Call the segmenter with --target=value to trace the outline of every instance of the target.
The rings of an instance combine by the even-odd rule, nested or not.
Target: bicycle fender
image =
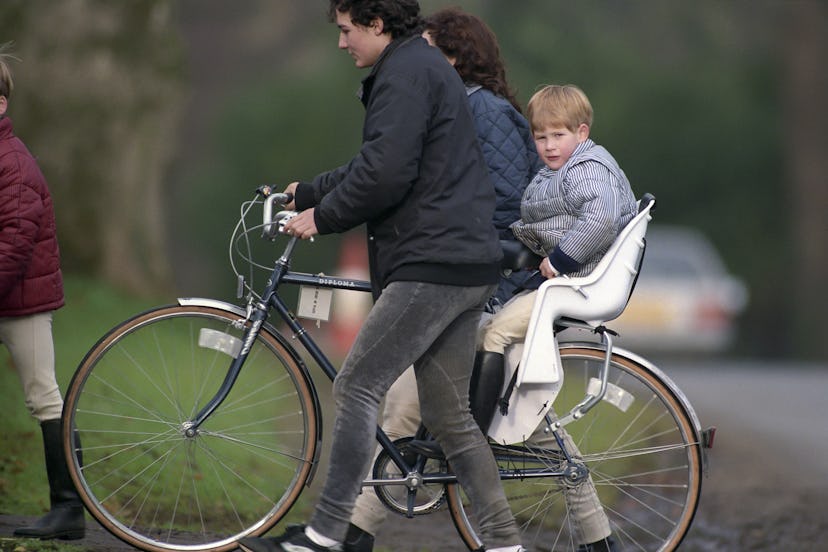
[[[704,443],[702,427],[699,419],[692,405],[684,393],[672,379],[663,371],[651,362],[637,354],[617,346],[613,346],[612,351],[613,355],[624,358],[636,363],[646,370],[663,383],[679,403],[692,422],[695,441],[701,444]],[[602,344],[591,342],[566,342],[560,344],[560,349],[573,348],[591,349],[602,352],[607,350]],[[702,454],[703,463],[706,461],[706,455]]]
[[[507,416],[496,413],[488,432],[488,437],[501,444],[510,444],[522,442],[533,432],[550,408],[560,389],[562,381],[553,382],[525,384],[515,389],[511,398]],[[684,393],[673,380],[654,364],[639,355],[619,347],[613,345],[613,355],[626,359],[639,365],[662,383],[675,398],[692,422],[695,442],[705,443],[700,421],[694,409]],[[506,350],[506,379],[507,383],[516,367],[517,362],[525,353],[523,344],[515,344]],[[571,348],[589,349],[604,353],[607,349],[601,344],[590,342],[565,342],[559,344],[560,351]],[[703,463],[706,463],[706,454],[702,454]]]

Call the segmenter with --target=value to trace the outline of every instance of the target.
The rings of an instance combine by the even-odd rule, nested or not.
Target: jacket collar
[[[466,83],[466,92],[467,96],[470,96],[479,90],[483,87],[480,85],[470,83]]]
[[[371,72],[362,81],[362,83],[356,95],[361,101],[363,105],[367,105],[371,90],[376,76],[384,62],[391,56],[393,52],[401,46],[421,37],[418,33],[410,36],[398,38],[389,43],[380,55],[372,67]]]
[[[554,170],[544,165],[539,172],[543,172],[546,177],[557,174],[562,175],[566,174],[569,167],[582,161],[583,161],[583,156],[595,146],[594,142],[591,138],[587,138],[586,140],[577,146],[570,157],[560,169]]]

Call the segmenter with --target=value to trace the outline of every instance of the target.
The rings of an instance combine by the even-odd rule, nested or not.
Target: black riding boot
[[[470,383],[469,398],[471,410],[475,420],[485,435],[493,419],[504,381],[504,358],[503,354],[485,351],[477,351]]]
[[[18,528],[14,532],[14,536],[31,538],[72,540],[83,538],[85,533],[84,507],[75,489],[67,468],[61,437],[61,421],[58,419],[41,422],[44,445],[46,468],[50,489],[50,498],[51,510],[31,526]]]

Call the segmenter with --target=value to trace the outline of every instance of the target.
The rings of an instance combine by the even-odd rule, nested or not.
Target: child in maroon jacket
[[[13,85],[12,77],[7,62],[13,57],[0,45],[0,342],[6,346],[23,385],[26,404],[32,416],[40,422],[43,438],[50,497],[51,510],[31,526],[15,529],[15,537],[78,539],[84,537],[85,527],[83,507],[68,473],[61,438],[61,414],[63,402],[55,377],[52,331],[52,313],[64,304],[64,297],[53,205],[46,181],[35,160],[21,140],[14,136],[12,122],[6,114]]]

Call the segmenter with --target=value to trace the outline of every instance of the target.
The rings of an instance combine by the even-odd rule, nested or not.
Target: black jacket
[[[344,166],[319,175],[311,183],[301,183],[296,189],[296,204],[299,209],[316,208],[314,217],[319,234],[342,232],[367,222],[369,257],[372,281],[376,294],[390,282],[403,280],[469,286],[492,284],[499,280],[498,266],[501,253],[496,231],[492,223],[495,197],[467,101],[465,88],[459,76],[438,50],[417,36],[395,40],[387,47],[363,82],[361,98],[366,109],[362,146],[357,156]]]

